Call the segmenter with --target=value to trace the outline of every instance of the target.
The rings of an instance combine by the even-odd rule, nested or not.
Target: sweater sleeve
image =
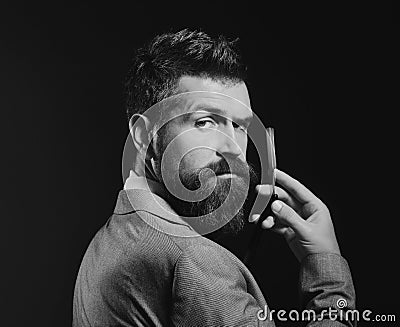
[[[176,265],[173,286],[173,301],[172,318],[173,326],[244,326],[275,326],[274,322],[269,320],[259,320],[257,314],[260,310],[264,310],[257,301],[248,291],[246,281],[240,270],[231,259],[213,247],[199,246],[187,250],[182,253]]]
[[[357,322],[355,311],[355,292],[350,269],[346,260],[340,255],[330,253],[311,254],[302,260],[300,270],[299,287],[300,297],[305,318],[303,321],[310,317],[307,326],[356,326]]]

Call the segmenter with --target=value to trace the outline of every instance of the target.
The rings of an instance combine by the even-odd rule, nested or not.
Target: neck
[[[151,160],[150,159],[145,161],[138,153],[134,161],[133,170],[137,176],[144,177],[158,182],[158,179],[154,171],[153,165]]]

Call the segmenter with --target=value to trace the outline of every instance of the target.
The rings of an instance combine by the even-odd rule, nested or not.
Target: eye
[[[238,128],[244,132],[247,132],[247,128],[238,124],[234,122],[232,122],[232,124],[235,129]]]
[[[195,123],[195,127],[202,128],[212,128],[218,124],[213,120],[214,119],[208,118],[206,119],[197,120]]]

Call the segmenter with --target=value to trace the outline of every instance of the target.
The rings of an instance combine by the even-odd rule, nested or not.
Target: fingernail
[[[253,222],[259,218],[261,216],[258,214],[253,214],[255,215],[251,215],[249,218],[249,222]]]
[[[274,201],[271,206],[271,207],[273,211],[278,213],[281,209],[282,207],[282,203],[279,201]]]
[[[267,229],[269,229],[273,227],[275,223],[274,218],[271,216],[269,216],[263,221],[262,226],[263,227]]]

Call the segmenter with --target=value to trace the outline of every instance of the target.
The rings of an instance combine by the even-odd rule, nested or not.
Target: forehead
[[[245,106],[250,107],[250,100],[247,88],[245,83],[243,82],[233,84],[231,83],[224,83],[221,81],[217,81],[210,78],[193,77],[189,76],[184,76],[179,80],[178,87],[179,93],[198,91],[209,92],[214,92],[226,95],[227,97],[231,97],[243,103]]]
[[[207,78],[191,77],[182,77],[179,82],[178,94],[175,98],[174,105],[169,106],[168,110],[163,110],[162,116],[168,120],[172,120],[178,116],[191,112],[202,111],[208,111],[219,112],[219,114],[233,120],[249,120],[252,116],[252,112],[250,108],[250,100],[247,88],[245,83],[227,84]]]

